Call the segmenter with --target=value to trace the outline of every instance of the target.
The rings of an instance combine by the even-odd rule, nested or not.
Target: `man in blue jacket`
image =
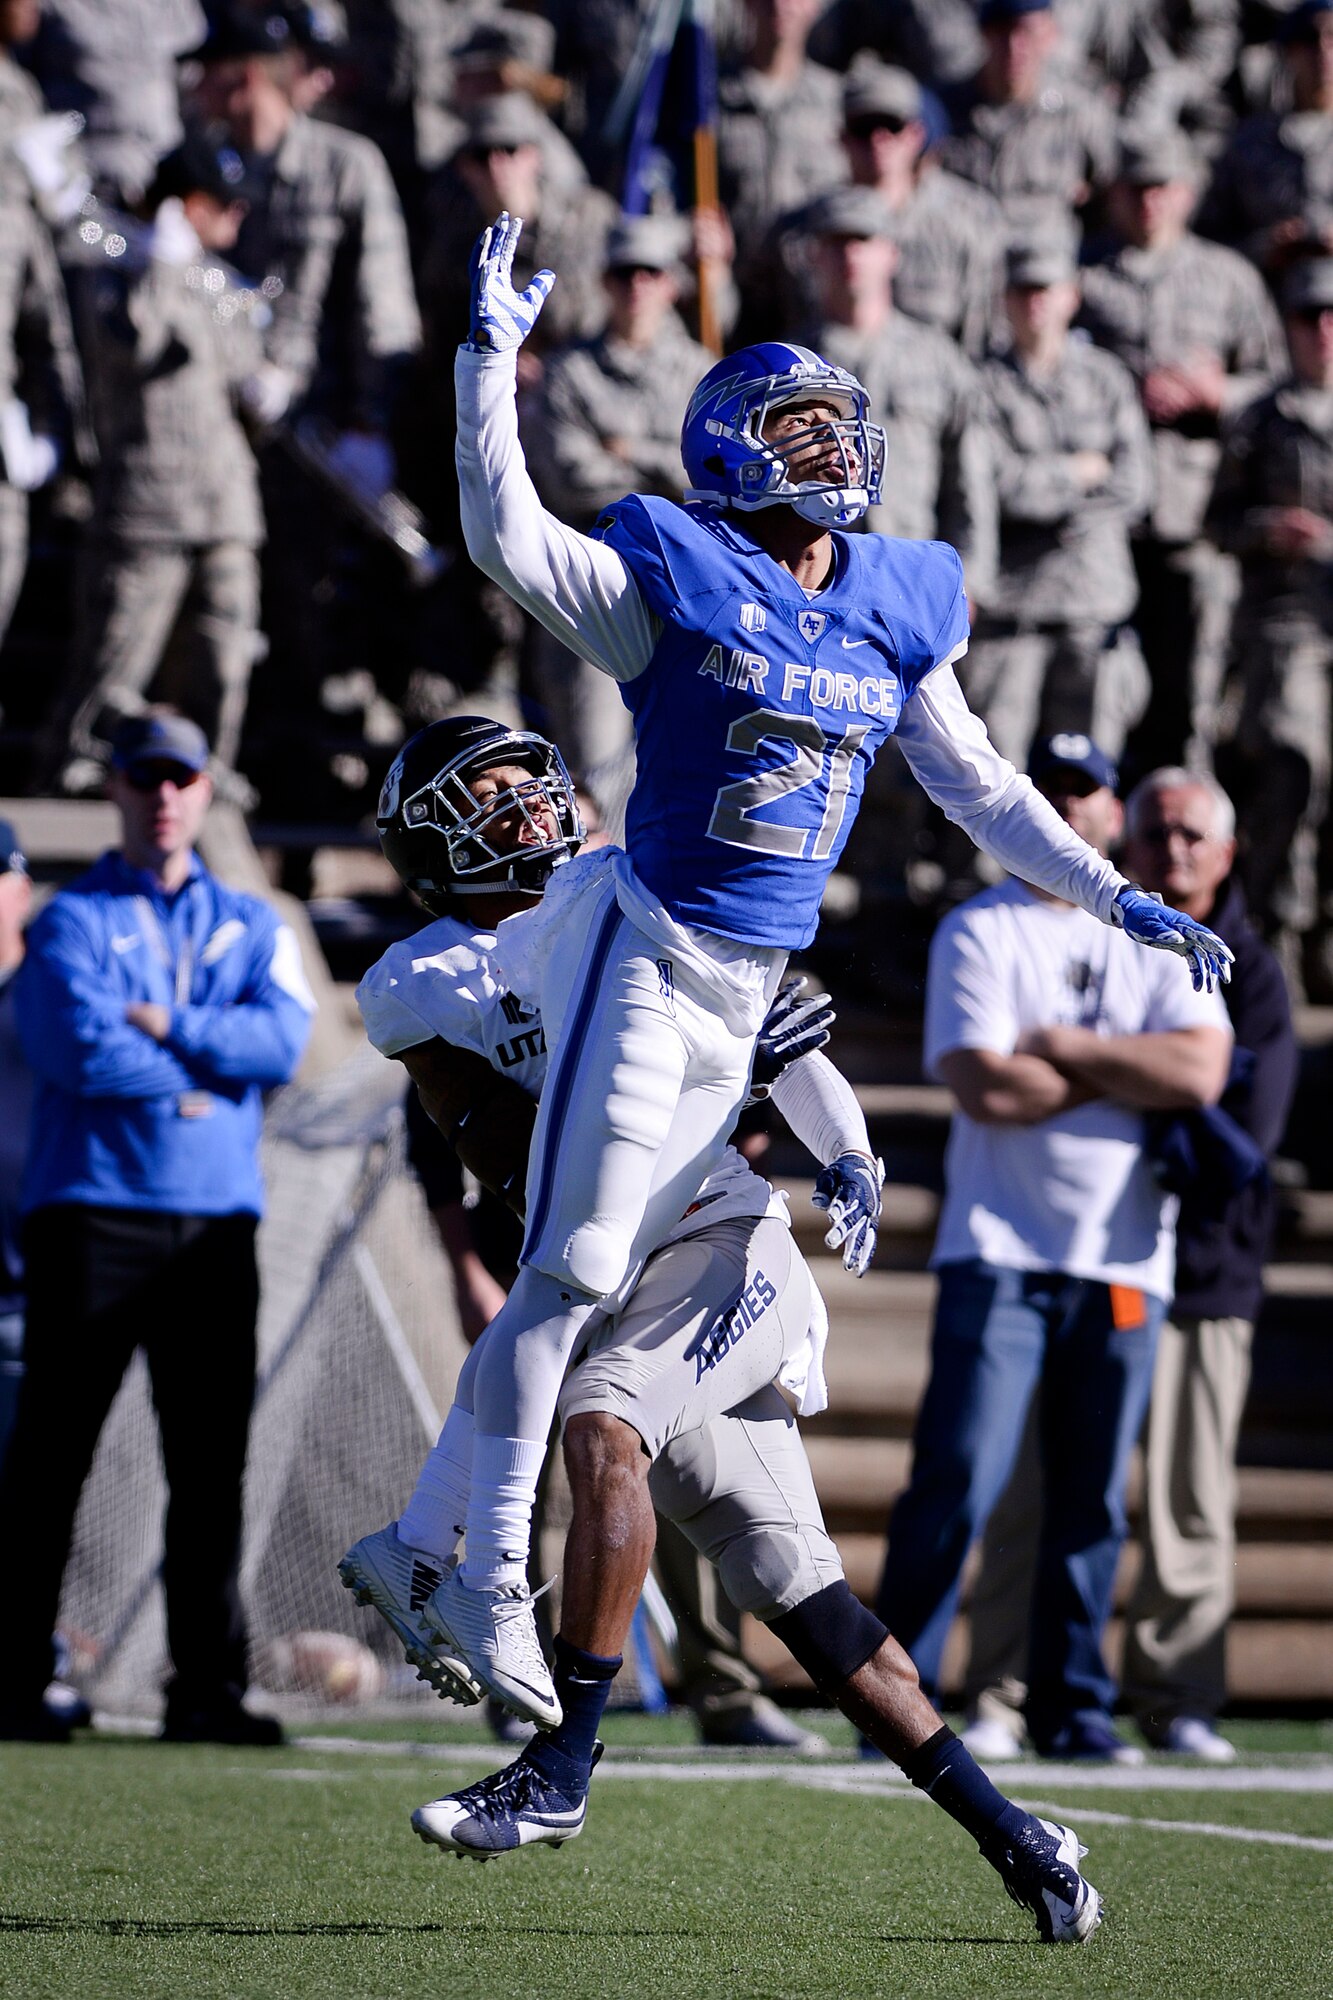
[[[169,1489],[163,1571],[172,1666],[163,1735],[170,1739],[269,1744],[282,1740],[277,1722],[245,1711],[246,1632],[238,1595],[243,1467],[254,1386],[258,1283],[254,1244],[263,1197],[257,1158],[263,1091],[291,1077],[306,1041],[314,1005],[293,935],[266,904],[221,886],[192,851],[211,796],[204,732],[180,716],[159,709],[125,722],[114,741],[108,791],[121,816],[123,844],[53,899],[33,927],[15,995],[21,1039],[38,1083],[23,1193],[28,1296],[24,1376],[10,1449],[0,1476],[0,1530],[24,1547],[23,1590],[12,1598],[0,1675],[0,1738],[59,1738],[69,1731],[41,1705],[51,1673],[51,1639],[77,1506],[104,1420],[136,1347],[147,1355]]]

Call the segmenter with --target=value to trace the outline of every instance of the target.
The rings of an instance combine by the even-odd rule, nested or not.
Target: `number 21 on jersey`
[[[841,735],[829,735],[815,718],[756,708],[732,722],[727,735],[727,750],[753,756],[763,742],[778,738],[791,746],[792,756],[753,775],[727,783],[717,791],[708,829],[709,838],[769,855],[824,862],[835,852],[850,795],[855,758],[870,731],[870,725],[851,725]],[[807,793],[800,806],[803,825],[776,822],[756,815],[782,798]]]

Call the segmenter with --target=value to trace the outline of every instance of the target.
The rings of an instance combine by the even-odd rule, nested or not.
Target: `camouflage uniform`
[[[985,602],[994,586],[998,538],[996,489],[977,373],[948,338],[895,312],[883,330],[870,336],[827,321],[813,328],[806,344],[856,375],[868,390],[873,416],[888,432],[883,500],[865,516],[868,530],[899,537],[948,540],[963,559],[968,598]]]
[[[181,136],[176,70],[178,57],[202,43],[207,22],[199,0],[85,0],[44,0],[42,24],[27,56],[52,110],[78,112],[84,117],[83,150],[96,180],[122,201],[136,202],[152,177],[158,159],[175,145]]]
[[[683,499],[680,429],[690,394],[713,360],[689,335],[673,313],[650,348],[636,350],[608,333],[550,356],[539,401],[526,432],[526,451],[532,475],[547,508],[572,526],[588,531],[606,506],[633,490]],[[544,723],[589,785],[609,826],[618,829],[633,778],[633,729],[617,686],[541,632],[534,636],[533,672],[547,718]],[[623,446],[624,456],[607,448],[612,437]]]
[[[1049,81],[1032,103],[989,104],[972,85],[953,98],[954,132],[939,145],[938,157],[946,168],[992,193],[1001,203],[1011,229],[1040,226],[1083,202],[1088,191],[1106,184],[1115,160],[1115,122],[1106,104],[1072,82]]]
[[[1220,454],[1218,418],[1197,410],[1152,430],[1156,498],[1133,544],[1141,592],[1137,621],[1153,684],[1153,697],[1136,750],[1144,768],[1180,762],[1185,753],[1207,762],[1211,753],[1236,584],[1233,562],[1202,534],[1202,522]],[[1081,322],[1097,343],[1118,357],[1140,383],[1151,370],[1187,361],[1200,349],[1221,359],[1227,371],[1222,420],[1262,391],[1285,367],[1282,330],[1261,279],[1241,256],[1188,233],[1175,244],[1154,250],[1123,245],[1084,271]]]
[[[1299,217],[1313,233],[1333,229],[1333,113],[1295,112],[1254,117],[1241,124],[1217,161],[1213,178],[1195,221],[1200,233],[1237,248],[1262,267],[1271,263],[1270,231],[1276,224]]]
[[[718,162],[720,196],[737,239],[735,272],[743,306],[734,344],[772,337],[778,301],[772,291],[770,248],[773,228],[780,217],[806,205],[825,190],[846,180],[846,166],[839,139],[842,125],[842,83],[836,73],[806,61],[794,85],[785,92],[751,69],[736,69],[719,81]]]
[[[994,321],[1006,227],[1001,205],[982,189],[937,165],[924,166],[911,202],[893,213],[894,235],[899,247],[899,264],[894,279],[894,302],[901,311],[952,336],[971,359],[979,360],[986,350]]]
[[[247,162],[256,185],[232,258],[239,269],[273,293],[273,318],[264,335],[264,358],[291,378],[293,418],[315,417],[333,428],[389,436],[420,330],[404,221],[384,156],[363,136],[296,114],[272,158]],[[336,503],[275,441],[261,449],[263,497],[270,533],[264,560],[264,619],[272,661],[250,710],[261,744],[250,766],[263,779],[267,767],[280,772],[296,811],[313,819],[327,813],[342,796],[325,794],[327,761],[312,753],[311,730],[329,677],[382,659],[396,661],[400,648],[384,643],[384,632],[405,616],[403,578],[389,557],[350,525]],[[345,726],[329,722],[324,731],[334,739]]]
[[[235,765],[252,664],[258,651],[258,548],[264,536],[256,464],[236,411],[240,383],[259,360],[259,340],[245,312],[228,312],[233,302],[189,282],[194,267],[153,264],[135,274],[110,268],[76,274],[74,295],[100,457],[81,591],[85,630],[79,682],[67,703],[74,757],[104,760],[105,742],[122,716],[140,709],[159,667],[172,685],[161,690],[205,729],[219,765]]]
[[[1149,506],[1152,488],[1151,445],[1132,378],[1120,362],[1075,335],[1053,375],[1034,378],[1013,354],[988,361],[982,375],[1001,510],[998,578],[960,671],[972,705],[983,715],[999,748],[1022,766],[1034,735],[1065,731],[1088,733],[1113,758],[1147,700],[1146,671],[1136,645],[1124,629],[1138,597],[1128,532]],[[1093,449],[1112,461],[1103,486],[1086,493],[1074,475],[1069,455]]]
[[[245,274],[275,292],[272,321],[265,335],[265,357],[288,373],[295,384],[294,401],[339,425],[388,430],[395,392],[407,361],[420,344],[420,328],[402,214],[383,156],[363,137],[297,114],[271,161],[249,163],[258,183],[232,259]]]
[[[1266,551],[1262,539],[1265,511],[1277,507],[1302,507],[1328,521],[1333,544],[1333,394],[1289,379],[1244,409],[1224,439],[1219,471],[1204,525],[1218,545],[1240,557],[1242,584],[1236,623],[1235,657],[1242,677],[1242,705],[1228,786],[1237,795],[1248,840],[1244,869],[1249,903],[1269,927],[1309,930],[1320,914],[1333,917],[1333,866],[1326,819],[1330,768],[1330,674],[1333,669],[1333,555],[1288,561]],[[1325,850],[1315,861],[1321,828]]]
[[[48,229],[32,202],[29,184],[6,146],[14,133],[46,109],[36,88],[9,58],[0,56],[0,189],[0,406],[16,397],[27,407],[33,431],[50,437],[65,455],[76,440],[84,457],[91,457],[84,410],[82,375],[70,321],[65,289]],[[0,643],[7,633],[27,566],[29,497],[6,478],[0,461]]]

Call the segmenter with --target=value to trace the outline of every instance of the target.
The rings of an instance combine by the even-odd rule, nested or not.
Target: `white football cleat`
[[[513,1713],[545,1729],[555,1728],[562,1719],[562,1709],[539,1641],[533,1610],[533,1599],[525,1582],[501,1588],[471,1589],[464,1584],[457,1566],[448,1569],[424,1610],[425,1621],[469,1670],[474,1680]]]
[[[982,1764],[1017,1760],[1023,1756],[1023,1744],[1018,1732],[995,1716],[980,1716],[966,1726],[961,1733],[961,1741],[972,1757]],[[1022,1728],[1022,1718],[1016,1715],[1014,1720],[1018,1730]]]
[[[1236,1762],[1237,1752],[1235,1746],[1218,1732],[1207,1719],[1191,1716],[1180,1716],[1171,1721],[1153,1747],[1169,1754],[1192,1757],[1217,1765]]]
[[[510,1766],[462,1790],[419,1807],[412,1815],[412,1826],[422,1840],[453,1853],[483,1861],[528,1844],[548,1844],[557,1849],[582,1831],[586,1817],[588,1793],[586,1783],[569,1792],[547,1779],[522,1756]],[[599,1741],[594,1747],[592,1764],[599,1762],[603,1747]]]
[[[430,1683],[443,1698],[474,1706],[485,1692],[464,1661],[442,1650],[436,1632],[421,1614],[456,1557],[441,1564],[403,1542],[392,1524],[363,1538],[345,1553],[338,1565],[339,1576],[359,1604],[375,1608],[402,1642],[407,1662],[418,1669],[418,1678]]]
[[[1028,1837],[1004,1841],[997,1846],[982,1845],[982,1853],[997,1869],[1011,1898],[1035,1915],[1042,1942],[1079,1944],[1087,1941],[1101,1922],[1102,1904],[1098,1891],[1080,1875],[1077,1864],[1087,1851],[1072,1830],[1055,1822],[1034,1818],[1029,1821]]]

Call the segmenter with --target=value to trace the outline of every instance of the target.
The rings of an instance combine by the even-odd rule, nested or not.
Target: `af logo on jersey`
[[[810,610],[805,610],[799,614],[796,622],[802,637],[810,644],[815,644],[823,634],[827,620],[826,614]]]

